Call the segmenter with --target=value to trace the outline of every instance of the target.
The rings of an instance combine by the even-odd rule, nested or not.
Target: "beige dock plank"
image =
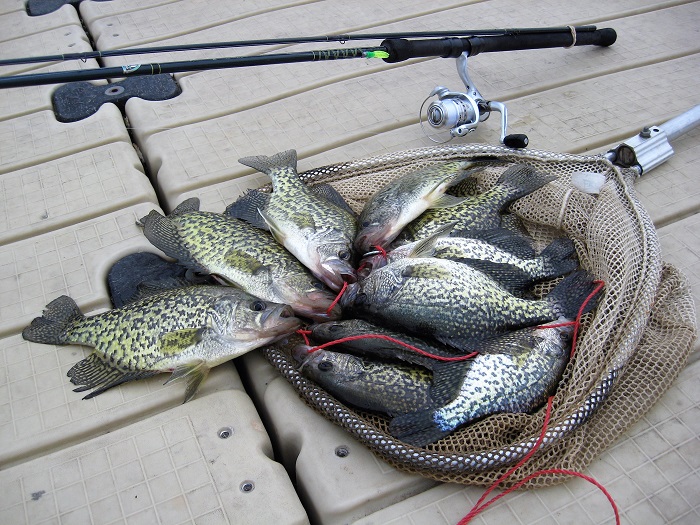
[[[76,25],[80,25],[80,20],[76,11],[72,5],[64,5],[63,7],[49,14],[40,16],[30,16],[25,9],[14,11],[0,15],[0,27],[4,28],[0,34],[0,42],[11,40],[24,36],[43,32],[60,27]]]
[[[9,13],[15,11],[20,11],[25,9],[25,2],[22,0],[0,0],[0,15]]]
[[[61,123],[57,121],[52,110],[45,110],[0,122],[0,176],[8,172],[43,163],[95,147],[114,142],[125,142],[130,144],[131,140],[126,129],[122,114],[113,104],[105,104],[96,113],[85,119],[74,123]]]
[[[138,11],[156,6],[168,5],[174,9],[183,0],[126,0],[99,2],[101,1],[82,0],[78,6],[81,18],[87,23],[91,23],[100,18],[112,16],[122,13]]]
[[[272,453],[268,437],[250,399],[242,391],[233,390],[209,396],[159,413],[147,419],[43,457],[0,472],[0,488],[4,495],[0,504],[0,520],[4,523],[38,523],[47,520],[65,523],[107,523],[115,521],[126,523],[252,523],[307,524],[308,520],[289,478],[281,465],[271,459]],[[226,440],[219,437],[219,429],[230,427],[233,432]]]
[[[115,142],[84,151],[0,176],[0,202],[4,203],[0,211],[0,244],[19,240],[72,225],[138,203],[147,202],[157,207],[157,197],[132,146],[124,142]]]
[[[123,256],[139,251],[158,252],[145,238],[136,221],[157,207],[153,204],[142,203],[116,211],[58,230],[0,246],[0,336],[16,333],[22,329],[35,317],[39,315],[47,303],[63,294],[69,295],[86,311],[110,307],[106,278],[110,267]]]

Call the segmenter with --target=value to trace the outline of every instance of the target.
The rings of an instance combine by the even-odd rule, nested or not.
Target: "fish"
[[[542,327],[521,329],[490,340],[486,344],[495,347],[475,357],[455,398],[437,409],[420,409],[408,414],[396,416],[389,424],[389,433],[400,440],[413,446],[424,447],[445,437],[459,427],[489,415],[500,413],[523,413],[530,412],[542,404],[556,390],[569,359],[573,327],[568,325],[553,327]]]
[[[517,297],[487,275],[468,265],[444,259],[430,258],[404,258],[371,272],[369,276],[348,287],[340,300],[344,307],[361,317],[423,335],[429,335],[443,343],[465,351],[471,351],[474,339],[482,339],[523,327],[536,325],[562,317],[575,318],[580,308],[596,287],[592,277],[584,270],[577,271],[563,279],[545,298],[537,300]],[[594,306],[592,301],[586,305],[589,310]]]
[[[291,305],[296,314],[319,321],[339,318],[341,314],[339,306],[333,304],[336,294],[333,293],[291,254],[267,233],[248,224],[244,221],[217,213],[199,211],[199,199],[191,198],[183,202],[166,217],[154,210],[140,220],[145,235],[152,244],[187,268],[200,273],[213,274],[219,277],[227,284],[237,286],[249,293],[267,301]]]
[[[451,237],[447,236],[454,225],[449,224],[427,238],[400,246],[384,255],[374,253],[365,261],[370,269],[404,258],[432,257],[451,260],[469,265],[485,273],[515,293],[521,293],[536,282],[565,275],[575,270],[579,265],[573,241],[567,237],[557,237],[538,255],[524,237],[510,230],[499,228],[489,230],[464,232],[469,237]]]
[[[54,345],[79,344],[95,349],[67,372],[78,393],[92,389],[83,399],[90,399],[121,383],[153,376],[159,373],[170,372],[171,376],[166,383],[182,378],[187,380],[185,403],[192,398],[211,368],[252,350],[286,337],[301,326],[301,320],[295,317],[290,306],[264,301],[236,288],[214,285],[201,285],[156,291],[121,307],[88,317],[84,316],[73,299],[64,294],[47,304],[42,316],[36,318],[21,332],[25,340]]]
[[[424,368],[404,364],[388,363],[324,349],[315,349],[306,345],[298,345],[292,349],[292,355],[300,366],[302,375],[313,381],[343,403],[364,409],[382,413],[392,416],[436,407],[430,395],[432,380],[432,374]]]
[[[310,326],[310,337],[315,341],[323,343],[334,341],[343,341],[337,345],[344,351],[362,356],[366,356],[388,360],[398,360],[422,366],[432,371],[438,368],[440,364],[444,362],[421,354],[400,343],[404,343],[424,352],[438,357],[453,358],[463,356],[463,354],[450,347],[435,341],[428,341],[424,338],[410,335],[406,333],[381,326],[362,319],[354,318],[323,322]]]
[[[386,248],[396,237],[404,227],[428,209],[434,208],[451,207],[461,203],[465,199],[446,194],[447,189],[473,174],[476,163],[472,161],[450,161],[435,164],[409,173],[389,183],[377,191],[365,204],[358,220],[359,228],[355,241],[355,246],[359,253],[365,253],[375,246]]]
[[[257,209],[275,239],[289,251],[318,278],[334,291],[339,291],[346,282],[356,282],[356,274],[353,264],[355,256],[354,243],[357,227],[357,221],[353,214],[323,197],[315,194],[302,182],[297,173],[297,155],[295,150],[288,150],[269,157],[264,155],[240,158],[238,162],[267,174],[272,180],[273,191]]]
[[[514,201],[539,189],[557,177],[543,173],[526,164],[515,164],[506,169],[493,187],[476,196],[463,198],[461,202],[454,206],[427,210],[416,219],[408,224],[397,238],[398,242],[402,244],[423,239],[434,233],[439,228],[453,222],[453,236],[459,236],[461,232],[472,230],[485,230],[497,228],[501,225],[501,212]]]

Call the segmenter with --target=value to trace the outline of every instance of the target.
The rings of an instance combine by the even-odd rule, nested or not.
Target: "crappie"
[[[576,272],[565,279],[543,300],[532,300],[516,297],[487,275],[467,265],[448,260],[432,258],[416,259],[407,258],[396,261],[371,273],[368,277],[351,286],[341,299],[342,304],[365,316],[420,334],[430,335],[441,342],[470,352],[474,339],[484,338],[522,327],[531,326],[562,317],[575,318],[582,304],[595,287],[591,277],[584,271]]]
[[[578,266],[574,244],[571,239],[564,237],[554,239],[538,256],[526,239],[514,232],[501,228],[491,230],[466,232],[467,237],[446,237],[440,232],[422,240],[400,246],[388,253],[386,259],[380,255],[368,261],[372,268],[404,258],[434,257],[464,263],[485,273],[511,290],[519,292],[524,288],[540,280],[562,276],[575,270]]]
[[[93,347],[95,351],[70,369],[68,374],[73,384],[80,385],[75,391],[94,389],[85,399],[93,397],[112,387],[128,381],[149,377],[161,372],[173,372],[168,382],[183,377],[187,378],[185,402],[191,399],[211,368],[249,351],[270,343],[295,331],[301,324],[289,306],[267,302],[231,287],[205,285],[165,290],[118,308],[86,318],[70,296],[61,296],[47,305],[42,316],[35,318],[22,334],[26,340],[48,344],[78,344]]]
[[[422,410],[396,417],[390,422],[389,432],[400,440],[412,445],[423,447],[446,436],[459,426],[491,414],[506,412],[516,413],[529,412],[544,402],[556,389],[569,358],[571,342],[572,325],[554,328],[525,328],[488,341],[489,345],[498,347],[475,357],[454,400],[435,410]]]
[[[357,278],[352,264],[354,256],[353,243],[357,227],[355,217],[348,211],[313,193],[299,178],[296,170],[297,158],[295,150],[289,150],[270,157],[265,156],[247,157],[238,160],[243,164],[256,169],[268,175],[272,180],[273,191],[264,207],[258,208],[259,214],[263,217],[275,239],[287,249],[318,278],[335,291],[339,290],[345,281],[354,282]]]
[[[359,229],[354,245],[360,253],[365,253],[375,246],[387,247],[408,223],[420,216],[426,209],[455,206],[464,200],[444,193],[451,186],[460,182],[472,173],[466,169],[474,166],[474,162],[464,161],[451,161],[435,164],[423,169],[411,172],[389,183],[375,193],[366,203],[359,217]]]
[[[301,373],[316,383],[336,398],[344,403],[368,410],[385,413],[391,416],[435,407],[430,394],[432,378],[432,374],[426,370],[419,367],[402,364],[391,364],[323,349],[310,352],[311,346],[299,345],[292,350],[292,355],[301,366]]]
[[[337,305],[331,312],[326,313],[336,296],[312,275],[302,264],[267,233],[244,222],[221,214],[199,211],[199,199],[193,198],[182,202],[169,216],[164,217],[154,210],[141,220],[145,235],[152,244],[188,268],[201,273],[214,274],[249,293],[268,301],[289,304],[297,314],[319,320],[334,319],[340,317],[340,309]]]
[[[501,220],[500,212],[508,205],[514,201],[526,195],[535,191],[557,177],[544,174],[525,164],[517,164],[508,168],[501,176],[492,188],[476,196],[464,198],[460,204],[447,208],[432,209],[427,211],[406,226],[397,239],[401,244],[422,239],[431,235],[439,228],[453,222],[455,235],[467,230],[483,230],[496,228],[500,226]]]

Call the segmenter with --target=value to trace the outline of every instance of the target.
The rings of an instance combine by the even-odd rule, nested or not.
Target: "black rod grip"
[[[590,32],[576,32],[575,42],[572,33],[563,33],[510,35],[488,37],[474,37],[468,38],[471,44],[470,56],[485,52],[494,52],[563,47],[591,45],[604,46],[611,46],[616,40],[617,36],[615,30],[611,28],[605,28]]]
[[[440,39],[415,40],[397,39],[388,39],[381,42],[381,47],[384,47],[389,54],[389,58],[385,58],[384,61],[390,63],[400,62],[412,58],[432,57],[455,58],[459,56],[465,51],[470,51],[469,38],[444,38]]]

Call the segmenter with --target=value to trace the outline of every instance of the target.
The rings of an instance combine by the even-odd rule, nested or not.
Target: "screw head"
[[[226,439],[232,436],[234,432],[232,428],[230,427],[222,427],[222,428],[218,430],[217,434],[220,439]]]
[[[338,446],[335,450],[335,455],[338,457],[342,458],[347,457],[350,453],[349,448],[346,446]]]
[[[255,487],[255,485],[253,481],[249,480],[244,480],[240,485],[239,487],[242,493],[249,493],[253,491]]]

